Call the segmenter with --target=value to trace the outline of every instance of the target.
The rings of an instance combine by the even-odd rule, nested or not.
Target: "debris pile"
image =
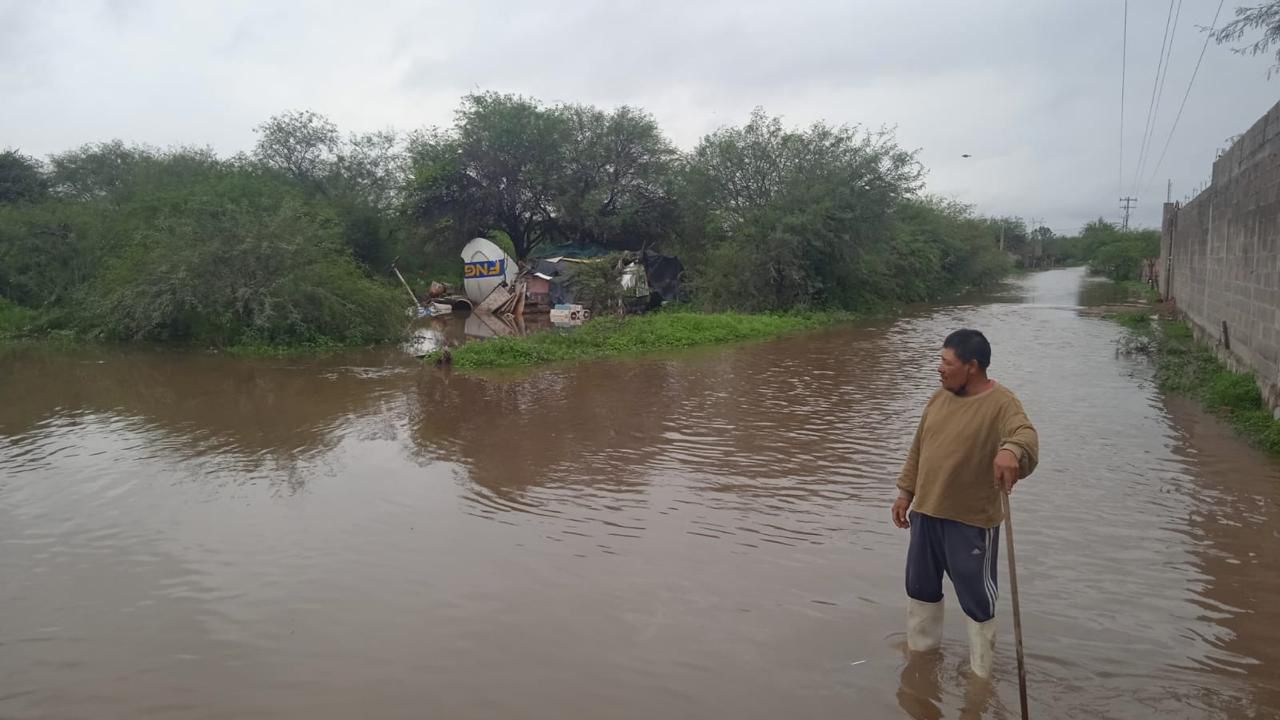
[[[454,313],[465,313],[465,335],[478,338],[526,334],[531,330],[576,327],[595,315],[641,313],[668,303],[686,300],[682,283],[684,269],[678,258],[645,250],[610,255],[596,247],[561,249],[566,253],[516,261],[494,242],[485,238],[474,238],[460,251],[463,264],[463,295],[455,295],[445,283],[433,282],[424,297],[409,311],[419,317],[434,317]]]

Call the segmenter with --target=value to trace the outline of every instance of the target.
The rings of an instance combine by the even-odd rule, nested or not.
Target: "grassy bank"
[[[30,326],[35,322],[36,312],[32,310],[19,306],[0,297],[0,340],[4,340],[24,337],[27,333]]]
[[[1152,322],[1150,312],[1141,310],[1127,310],[1105,315],[1106,318],[1116,322],[1129,329],[1139,333],[1149,329]],[[1148,337],[1154,337],[1148,333]]]
[[[1208,410],[1224,418],[1250,443],[1269,452],[1280,455],[1280,421],[1275,420],[1263,402],[1252,374],[1233,372],[1215,357],[1211,350],[1195,340],[1188,325],[1182,321],[1164,320],[1142,324],[1135,318],[1130,318],[1124,323],[1135,331],[1135,349],[1150,353],[1156,361],[1158,384],[1162,391],[1181,394],[1198,399]]]
[[[469,343],[450,350],[454,367],[465,369],[506,368],[621,355],[632,355],[772,337],[796,331],[821,327],[853,317],[845,313],[803,313],[762,315],[734,313],[662,312],[638,316],[597,318],[572,331],[539,333],[523,337],[509,337]]]

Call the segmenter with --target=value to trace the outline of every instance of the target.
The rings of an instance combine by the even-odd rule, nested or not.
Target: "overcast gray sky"
[[[1122,0],[865,1],[779,0],[768,2],[497,0],[452,3],[407,0],[352,2],[79,0],[75,2],[0,0],[0,145],[42,156],[92,141],[114,139],[157,145],[204,144],[228,154],[252,147],[254,126],[283,109],[313,109],[350,131],[447,125],[461,95],[475,89],[518,92],[545,100],[640,106],[653,113],[675,142],[686,149],[719,125],[742,123],[757,104],[796,125],[815,121],[897,127],[900,143],[920,150],[931,191],[975,204],[981,212],[1039,217],[1058,232],[1073,232],[1092,217],[1118,218]],[[1209,176],[1211,161],[1227,138],[1244,130],[1280,98],[1280,78],[1267,81],[1268,58],[1239,56],[1211,43],[1168,154],[1151,186],[1139,187],[1135,222],[1157,227],[1167,178],[1178,200]],[[1123,192],[1131,194],[1169,4],[1165,0],[1130,0]],[[1213,0],[1184,0],[1147,165],[1151,174],[1191,75],[1217,4]],[[1239,0],[1227,0],[1221,16],[1228,19]]]

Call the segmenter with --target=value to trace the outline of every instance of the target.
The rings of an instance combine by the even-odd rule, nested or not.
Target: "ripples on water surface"
[[[1275,717],[1280,714],[1280,465],[1249,450],[1193,407],[1157,395],[1147,365],[1115,355],[1120,328],[1075,311],[1107,293],[1071,270],[1026,277],[1002,297],[915,312],[897,320],[763,343],[642,360],[592,363],[494,379],[440,374],[386,353],[306,360],[254,360],[129,350],[74,355],[12,350],[0,357],[0,714],[5,718],[499,717],[544,718],[1013,717],[1017,704],[1010,631],[1005,623],[994,694],[966,684],[963,616],[952,607],[943,655],[907,662],[902,653],[902,568],[907,538],[887,523],[892,484],[922,404],[934,387],[933,359],[944,333],[961,325],[984,328],[996,346],[993,374],[1018,392],[1042,432],[1043,468],[1014,495],[1033,711],[1035,717]]]

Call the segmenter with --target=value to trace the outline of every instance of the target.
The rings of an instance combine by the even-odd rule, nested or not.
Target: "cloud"
[[[506,2],[279,2],[173,3],[111,0],[97,4],[0,0],[0,142],[41,155],[116,136],[132,143],[209,145],[226,154],[252,147],[254,126],[283,109],[316,109],[349,131],[448,124],[461,94],[478,89],[518,92],[548,101],[639,106],[653,113],[676,143],[687,148],[715,127],[742,122],[757,104],[793,123],[826,122],[896,127],[900,142],[921,151],[932,191],[973,203],[983,212],[1041,217],[1057,231],[1072,231],[1096,216],[1117,217],[1119,195],[1139,192],[1137,222],[1157,225],[1166,177],[1179,197],[1204,178],[1222,140],[1246,128],[1275,101],[1280,85],[1267,83],[1265,58],[1242,58],[1212,45],[1158,178],[1154,166],[1204,38],[1194,25],[1208,25],[1213,13],[1208,5],[1185,3],[1144,178],[1133,181],[1167,8],[1160,3],[1130,3],[1124,182],[1119,181],[1121,7],[1107,0],[981,3],[796,0],[786,3],[653,0]]]

